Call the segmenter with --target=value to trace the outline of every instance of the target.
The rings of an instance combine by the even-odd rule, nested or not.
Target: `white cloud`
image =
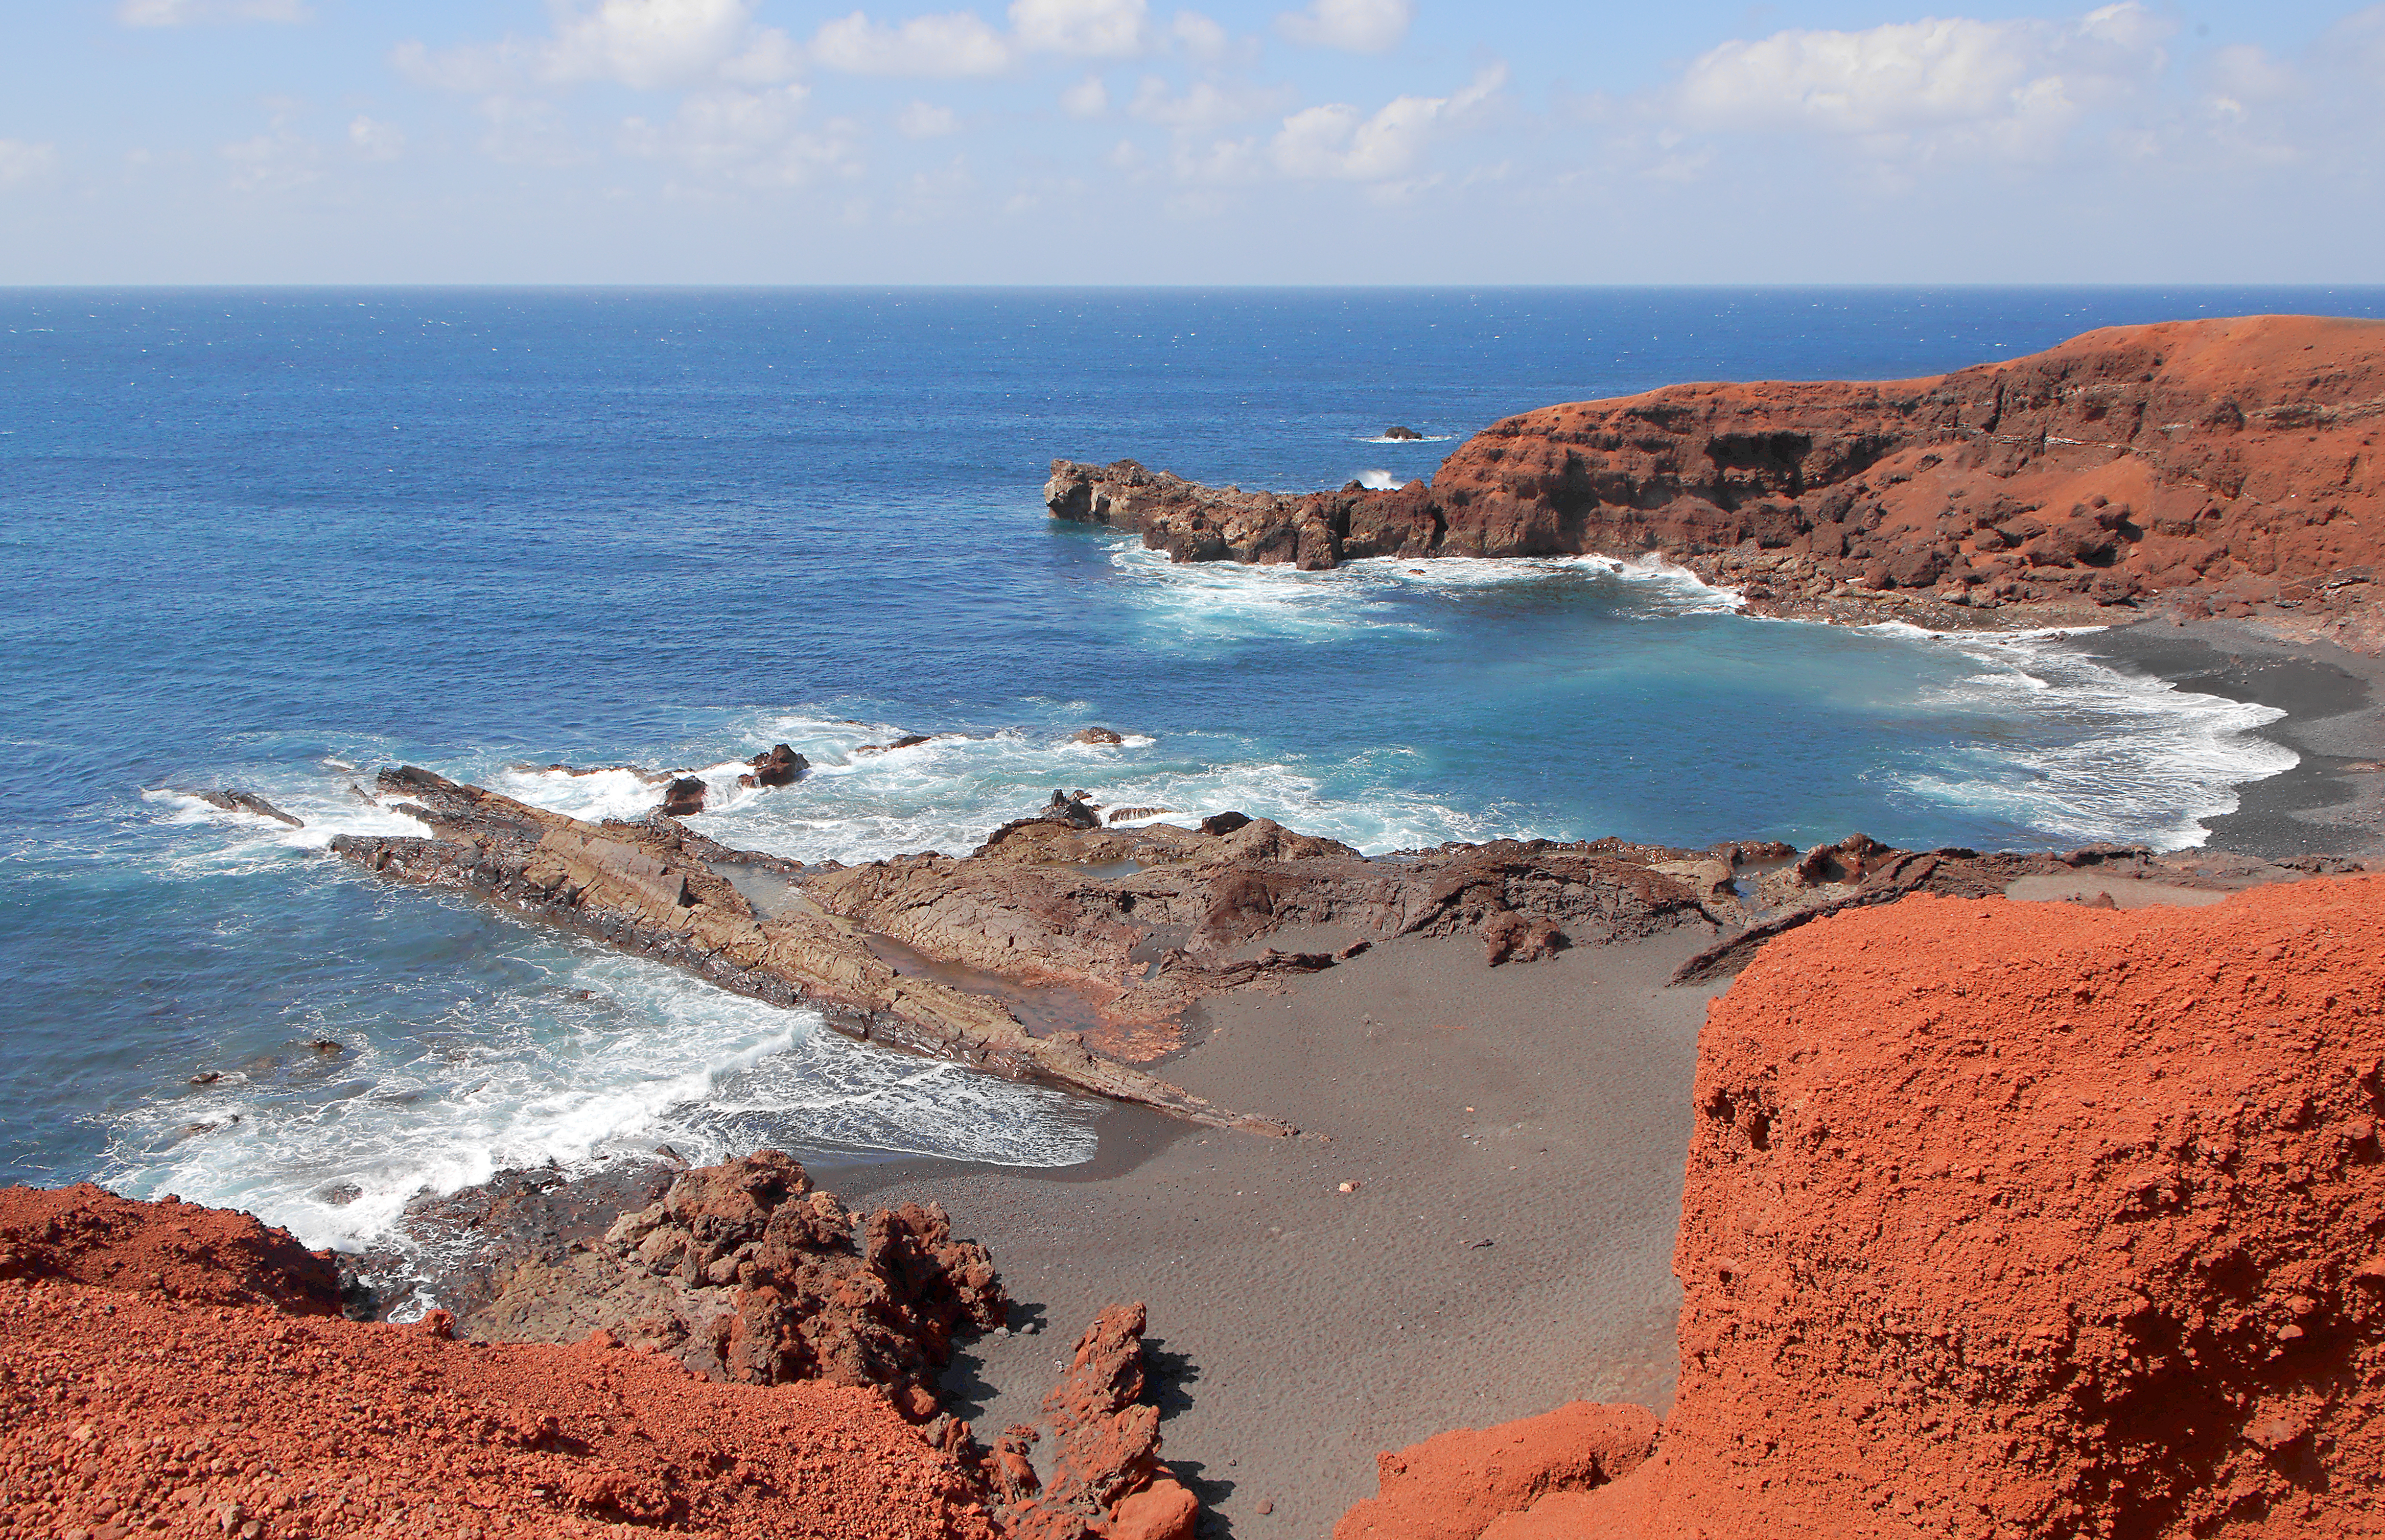
[[[905,137],[916,141],[945,136],[956,131],[959,126],[958,117],[951,108],[914,99],[895,118],[896,130]]]
[[[1223,26],[1204,14],[1187,10],[1177,12],[1171,22],[1170,34],[1177,47],[1185,55],[1199,62],[1214,64],[1225,58],[1231,47],[1231,37]]]
[[[1019,45],[1025,49],[1087,56],[1121,57],[1137,56],[1146,50],[1150,43],[1146,0],[1014,0],[1007,11]]]
[[[129,27],[156,28],[207,23],[263,22],[301,23],[311,19],[304,0],[123,0],[118,10],[119,21]]]
[[[1010,43],[972,11],[917,17],[896,27],[877,25],[857,10],[847,17],[822,24],[808,48],[812,60],[827,68],[855,74],[951,78],[998,73],[1008,68],[1013,58]]]
[[[809,93],[799,84],[764,91],[710,90],[688,94],[668,124],[656,125],[633,117],[623,124],[623,143],[632,154],[674,161],[699,176],[758,187],[787,188],[805,186],[831,175],[846,175],[857,168],[854,153],[856,126],[844,119],[832,120],[813,132],[800,122]]]
[[[1084,79],[1062,92],[1058,100],[1063,111],[1070,117],[1080,118],[1098,118],[1106,113],[1109,102],[1106,86],[1099,76],[1088,74]]]
[[[53,143],[0,139],[0,189],[26,184],[46,177],[55,168],[56,162],[56,147]]]
[[[413,40],[393,48],[390,61],[407,80],[433,89],[477,93],[518,94],[527,85],[606,81],[646,91],[686,89],[723,81],[740,84],[773,83],[790,79],[800,64],[800,52],[783,31],[753,24],[753,0],[600,0],[592,6],[576,1],[555,6],[555,32],[548,38],[466,44],[435,52]]]
[[[1287,118],[1268,149],[1278,171],[1295,179],[1386,182],[1407,177],[1437,132],[1489,100],[1506,81],[1504,65],[1482,71],[1466,89],[1448,97],[1399,96],[1370,117],[1344,103],[1309,108]]]
[[[1305,11],[1279,15],[1276,24],[1284,36],[1296,43],[1366,53],[1381,53],[1395,47],[1405,37],[1414,17],[1413,0],[1314,0]]]
[[[735,55],[745,42],[750,25],[749,0],[602,0],[593,11],[563,16],[543,65],[547,78],[557,81],[607,79],[643,91],[686,86],[706,78]]]
[[[2160,45],[2174,26],[2134,0],[2125,0],[2064,25],[2033,19],[1989,21],[1959,18],[1888,24],[1860,31],[1785,31],[1756,42],[1729,42],[1692,61],[1677,98],[1684,118],[1693,127],[1742,130],[1803,130],[1829,134],[1979,145],[2017,155],[2049,150],[2089,107],[2113,102],[2157,75],[2167,62]]]
[[[349,125],[348,134],[351,146],[365,158],[377,161],[392,161],[401,157],[406,144],[406,135],[396,125],[377,120],[360,114]]]
[[[2216,50],[2208,65],[2212,84],[2216,93],[2241,102],[2275,100],[2291,93],[2297,82],[2294,71],[2256,44],[2234,44]]]
[[[1291,93],[1290,89],[1196,81],[1180,94],[1171,94],[1165,81],[1155,76],[1144,77],[1128,111],[1133,118],[1185,130],[1205,131],[1281,113]]]

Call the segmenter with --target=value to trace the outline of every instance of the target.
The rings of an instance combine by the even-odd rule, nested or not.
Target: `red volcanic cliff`
[[[1675,1267],[1684,1287],[1679,1390],[1655,1456],[1617,1480],[1558,1482],[1529,1507],[1468,1533],[1490,1540],[1568,1536],[2128,1536],[2376,1534],[2385,1430],[2385,878],[2350,878],[2264,888],[2206,909],[2116,911],[1924,897],[1819,921],[1770,943],[1712,1012],[1701,1041],[1694,1132]],[[1408,1534],[1384,1498],[1346,1517],[1337,1535]]]
[[[1294,496],[1210,491],[1127,462],[1103,468],[1055,462],[1046,499],[1055,515],[1134,529],[1178,559],[1288,562],[1317,568],[1364,556],[1664,555],[1788,612],[1860,596],[1867,606],[2089,607],[2170,593],[2234,613],[2254,603],[2342,622],[2371,640],[2373,569],[2385,549],[2385,489],[2373,444],[2385,406],[2385,322],[2262,316],[2098,329],[2036,355],[1929,379],[1875,383],[1682,384],[1628,398],[1552,406],[1492,424],[1449,456],[1429,485]]]

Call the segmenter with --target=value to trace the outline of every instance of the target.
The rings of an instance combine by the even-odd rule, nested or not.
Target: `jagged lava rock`
[[[779,1150],[763,1151],[678,1175],[659,1201],[621,1215],[598,1241],[557,1259],[525,1261],[462,1323],[469,1335],[498,1340],[575,1341],[600,1328],[629,1343],[670,1355],[706,1377],[765,1385],[811,1380],[880,1389],[906,1417],[921,1422],[937,1414],[936,1376],[950,1359],[955,1334],[1002,1325],[1009,1303],[984,1248],[955,1236],[941,1206],[906,1203],[860,1222],[828,1193],[815,1190],[803,1166]]]
[[[1655,1458],[1612,1486],[1544,1500],[1499,1535],[2288,1536],[2378,1534],[2376,1474],[2385,1458],[2385,878],[2354,876],[2258,888],[2208,908],[2117,911],[1922,896],[1826,917],[1769,943],[1712,1009],[1702,1039],[1677,1272],[1684,1288],[1679,1394]]]

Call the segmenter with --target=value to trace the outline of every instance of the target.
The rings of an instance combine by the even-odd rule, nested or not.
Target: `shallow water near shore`
[[[1859,829],[1903,845],[2189,844],[2293,754],[2259,733],[2277,711],[2114,670],[2054,639],[1929,636],[1762,622],[1679,573],[1603,561],[1363,563],[1332,574],[1171,565],[1105,532],[1051,524],[1039,500],[1047,458],[1130,455],[1208,481],[1298,488],[1428,476],[1454,441],[1505,413],[1692,378],[1903,377],[2028,353],[2093,325],[2276,308],[2385,315],[2376,290],[969,293],[305,292],[18,292],[0,297],[0,542],[4,542],[0,950],[12,983],[0,1099],[0,1178],[109,1185],[249,1208],[318,1242],[367,1239],[413,1194],[517,1165],[587,1163],[666,1144],[696,1160],[770,1142],[845,1161],[915,1153],[1043,1166],[1086,1159],[1094,1111],[1072,1099],[842,1043],[804,1012],[777,1012],[449,897],[376,886],[322,853],[337,831],[417,832],[348,789],[404,760],[584,816],[641,814],[657,794],[633,773],[564,776],[545,764],[696,769],[717,788],[706,833],[810,861],[967,849],[1060,787],[1184,815],[1236,807],[1379,851],[1500,835],[1819,840]],[[798,788],[737,792],[738,761],[785,739],[816,765]],[[224,785],[259,792],[307,822],[300,830],[212,809],[189,793]],[[1124,735],[1117,747],[1070,741],[1093,724]]]

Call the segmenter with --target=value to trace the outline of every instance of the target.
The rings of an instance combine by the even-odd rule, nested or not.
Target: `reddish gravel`
[[[667,1360],[618,1348],[455,1344],[422,1329],[286,1316],[263,1309],[204,1308],[80,1285],[0,1282],[1,1533],[268,1536],[437,1535],[448,1538],[622,1534],[625,1527],[682,1527],[715,1535],[839,1540],[990,1540],[993,1531],[960,1476],[876,1392],[806,1385],[766,1387],[703,1382]]]
[[[425,1534],[443,1538],[592,1535],[665,1526],[756,1540],[993,1540],[993,1527],[959,1471],[905,1423],[880,1392],[808,1384],[771,1386],[707,1383],[668,1359],[605,1346],[492,1346],[448,1341],[444,1312],[418,1328],[350,1323],[332,1314],[336,1284],[329,1263],[247,1216],[174,1203],[143,1204],[84,1187],[0,1192],[0,1534],[107,1539],[137,1534],[289,1537]]]
[[[150,1290],[193,1303],[271,1306],[293,1314],[335,1315],[339,1310],[338,1273],[328,1255],[310,1252],[285,1230],[267,1227],[247,1214],[181,1204],[170,1197],[158,1205],[126,1199],[87,1182],[61,1189],[0,1188],[0,1278],[52,1278],[111,1287]]]
[[[2385,877],[2265,888],[2207,909],[2121,911],[1922,897],[1820,921],[1771,942],[1712,1012],[1701,1043],[1693,1138],[1675,1267],[1684,1285],[1679,1394],[1655,1458],[1617,1482],[1554,1496],[1474,1534],[1504,1540],[1576,1536],[2266,1536],[2385,1534],[2378,1475],[2385,1460]]]

